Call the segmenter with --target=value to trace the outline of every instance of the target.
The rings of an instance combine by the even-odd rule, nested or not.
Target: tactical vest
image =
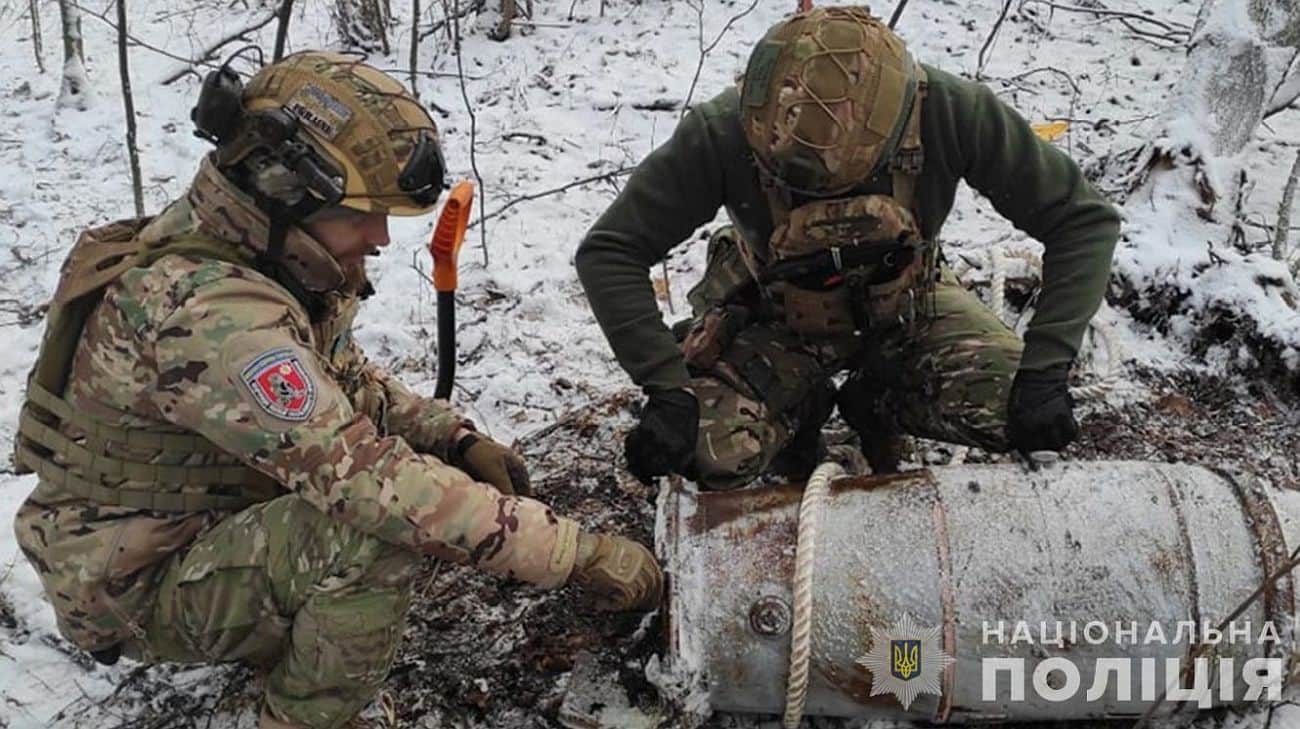
[[[741,256],[753,279],[758,281],[777,314],[793,332],[812,338],[835,338],[898,326],[906,329],[930,315],[933,306],[930,300],[937,271],[936,247],[922,237],[917,221],[916,185],[924,164],[920,125],[927,76],[920,64],[916,64],[917,83],[910,99],[910,112],[888,156],[891,193],[816,200],[794,207],[771,178],[762,180],[773,218],[774,229],[768,245],[769,261],[760,261],[751,248],[742,241]]]
[[[69,255],[47,316],[47,327],[36,363],[29,376],[26,399],[21,410],[18,436],[15,440],[15,465],[23,472],[32,472],[64,492],[100,504],[165,512],[190,512],[206,510],[238,510],[284,492],[272,478],[244,465],[176,465],[196,455],[206,460],[230,455],[201,435],[175,428],[118,426],[80,412],[65,397],[74,357],[87,322],[108,287],[130,268],[147,266],[170,254],[191,254],[252,268],[254,255],[233,243],[192,234],[163,239],[154,246],[141,241],[140,234],[151,218],[120,221],[82,232]],[[117,454],[150,450],[157,455],[149,461],[130,460]],[[124,482],[158,483],[159,490],[138,490],[117,487]]]

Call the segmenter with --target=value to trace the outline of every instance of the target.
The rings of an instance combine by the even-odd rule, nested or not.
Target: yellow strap
[[[51,484],[64,491],[99,504],[154,511],[184,513],[209,510],[233,511],[242,509],[258,502],[247,497],[188,492],[160,492],[108,487],[88,481],[38,454],[25,444],[20,444],[15,451],[17,459],[38,474],[41,480]]]

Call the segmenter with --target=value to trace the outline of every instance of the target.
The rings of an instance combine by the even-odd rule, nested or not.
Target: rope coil
[[[819,465],[809,479],[802,497],[799,514],[795,570],[793,580],[793,610],[790,664],[787,682],[786,703],[783,724],[786,729],[796,729],[802,720],[808,685],[811,648],[812,603],[812,584],[817,532],[822,508],[828,494],[831,481],[844,475],[844,468],[834,461]]]

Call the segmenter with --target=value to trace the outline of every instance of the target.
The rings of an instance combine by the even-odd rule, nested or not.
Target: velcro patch
[[[285,106],[287,110],[301,121],[314,129],[328,140],[333,141],[347,124],[353,115],[352,109],[314,84],[306,84],[298,90]]]
[[[747,107],[760,107],[766,103],[771,76],[783,44],[771,41],[761,41],[752,53],[744,76],[742,104]]]
[[[315,406],[317,395],[316,384],[296,353],[291,349],[282,347],[270,350],[256,357],[241,373],[241,378],[261,407],[272,416],[286,421],[304,421],[310,416]]]

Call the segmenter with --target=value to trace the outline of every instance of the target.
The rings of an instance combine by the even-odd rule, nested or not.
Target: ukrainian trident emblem
[[[905,681],[909,679],[920,670],[920,640],[890,640],[892,660],[890,672],[894,677]]]
[[[942,694],[940,677],[944,669],[955,660],[942,650],[939,626],[923,628],[904,613],[901,619],[887,630],[872,628],[872,643],[869,651],[855,662],[870,671],[872,681],[871,696],[889,693],[895,696],[906,711],[920,693]]]

